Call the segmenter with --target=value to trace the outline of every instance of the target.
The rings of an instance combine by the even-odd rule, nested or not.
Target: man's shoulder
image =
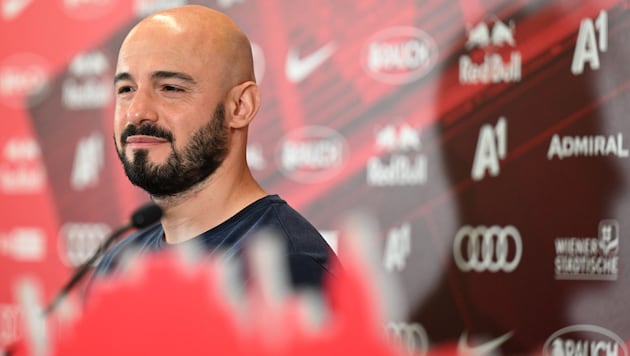
[[[317,236],[321,237],[320,233],[314,225],[304,216],[285,202],[282,204],[276,204],[271,207],[274,214],[274,216],[283,232],[287,234],[291,239],[304,237]]]
[[[150,227],[134,232],[118,242],[108,251],[105,254],[99,263],[96,270],[97,274],[104,274],[110,272],[119,258],[126,251],[133,249],[143,250],[148,249],[154,249],[158,247],[161,242],[163,231],[160,224],[157,224]]]
[[[317,230],[305,217],[292,207],[278,195],[269,195],[250,205],[233,218],[240,223],[246,223],[259,228],[271,228],[271,230],[290,238],[294,236],[320,235]]]

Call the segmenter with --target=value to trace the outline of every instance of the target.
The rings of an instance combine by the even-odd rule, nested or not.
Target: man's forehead
[[[206,61],[220,53],[224,53],[219,41],[214,40],[213,36],[208,33],[203,34],[199,33],[163,31],[152,31],[138,32],[133,35],[128,37],[123,43],[118,54],[118,64],[129,63],[136,61],[148,61],[160,59],[163,62],[175,61],[173,62],[183,61],[190,63],[197,61]]]

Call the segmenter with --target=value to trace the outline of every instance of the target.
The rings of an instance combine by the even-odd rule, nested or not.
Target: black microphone
[[[145,228],[159,221],[162,215],[162,209],[157,205],[153,203],[147,203],[134,211],[128,223],[118,228],[113,232],[109,236],[99,247],[92,257],[85,262],[76,269],[70,280],[66,283],[53,300],[43,311],[45,316],[51,313],[59,303],[84,276],[89,270],[96,260],[102,256],[103,254],[116,239],[129,230],[133,228]]]

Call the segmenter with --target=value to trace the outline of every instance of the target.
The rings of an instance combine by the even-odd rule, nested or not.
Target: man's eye
[[[176,92],[184,91],[180,88],[175,86],[169,85],[165,85],[164,87],[163,85],[163,90],[167,91]]]
[[[118,88],[117,91],[118,94],[122,94],[131,92],[134,89],[130,86],[122,86]]]

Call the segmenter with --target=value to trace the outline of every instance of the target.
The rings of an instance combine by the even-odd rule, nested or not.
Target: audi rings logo
[[[410,355],[420,355],[425,354],[428,349],[429,343],[428,337],[426,331],[420,324],[416,323],[393,322],[389,322],[386,327],[387,334],[390,339],[391,340],[397,343]]]
[[[512,225],[502,227],[495,225],[488,227],[483,226],[473,227],[467,225],[460,228],[455,237],[453,248],[454,259],[456,264],[461,271],[466,272],[472,271],[481,272],[487,271],[492,272],[513,272],[518,265],[521,259],[523,246],[519,231]]]
[[[65,223],[61,228],[59,234],[59,250],[62,261],[70,266],[79,266],[90,258],[96,251],[100,245],[111,231],[111,229],[107,224],[101,223]]]

